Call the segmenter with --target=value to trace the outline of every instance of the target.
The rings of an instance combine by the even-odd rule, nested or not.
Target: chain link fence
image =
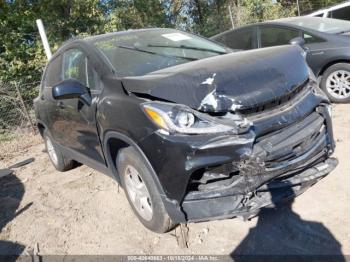
[[[37,81],[23,85],[15,83],[0,83],[0,144],[7,141],[12,140],[25,133],[36,133],[35,121],[35,117],[33,103],[33,99],[38,95],[40,82]]]

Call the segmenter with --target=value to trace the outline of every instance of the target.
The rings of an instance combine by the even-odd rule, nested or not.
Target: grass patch
[[[11,141],[12,140],[18,137],[18,134],[12,133],[0,133],[0,143],[3,142]]]

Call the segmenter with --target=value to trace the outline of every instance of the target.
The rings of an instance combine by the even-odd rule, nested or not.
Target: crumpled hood
[[[183,64],[153,72],[142,76],[122,78],[123,86],[130,92],[137,94],[145,94],[157,98],[186,105],[192,108],[207,112],[234,111],[238,108],[248,108],[277,99],[291,92],[308,78],[309,70],[299,48],[292,46],[282,46],[234,53],[213,57]]]

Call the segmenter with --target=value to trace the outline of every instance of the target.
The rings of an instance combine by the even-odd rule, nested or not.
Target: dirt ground
[[[43,153],[44,145],[36,138],[17,140],[20,145],[12,155],[8,146],[1,145],[0,169],[33,156],[34,162],[16,170],[15,175],[0,179],[0,208],[2,216],[0,220],[0,251],[10,247],[18,252],[29,253],[38,242],[41,254],[218,254],[247,253],[251,254],[276,253],[295,253],[350,254],[350,159],[350,105],[335,105],[333,114],[335,135],[337,142],[336,156],[340,163],[336,170],[295,200],[293,204],[277,210],[265,210],[259,217],[246,222],[236,219],[189,224],[189,233],[188,248],[182,249],[178,246],[174,231],[162,235],[150,232],[139,223],[128,204],[122,189],[111,179],[86,166],[82,166],[68,172],[62,173],[55,171],[48,158],[47,154]],[[28,141],[34,141],[32,147]]]

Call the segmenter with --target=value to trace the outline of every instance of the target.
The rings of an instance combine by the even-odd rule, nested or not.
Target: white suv
[[[350,1],[348,1],[341,4],[335,5],[326,9],[323,9],[312,13],[307,16],[321,17],[325,17],[339,19],[346,20],[350,20]]]

